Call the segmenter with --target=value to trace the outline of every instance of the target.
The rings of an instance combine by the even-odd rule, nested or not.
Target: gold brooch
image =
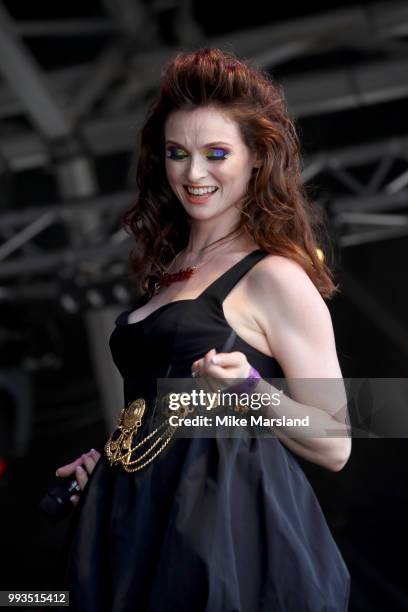
[[[105,453],[111,466],[114,465],[121,465],[126,472],[133,472],[141,469],[150,463],[165,447],[173,436],[176,428],[169,425],[168,421],[164,421],[147,436],[133,446],[133,441],[141,424],[146,407],[144,398],[137,398],[121,411],[116,430],[111,434],[104,448]],[[138,457],[134,456],[136,451],[150,440],[152,440],[151,445]],[[160,435],[156,435],[163,429],[167,424],[167,429]],[[155,453],[151,454],[154,449]]]

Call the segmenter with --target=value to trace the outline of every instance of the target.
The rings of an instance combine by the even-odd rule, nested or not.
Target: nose
[[[187,177],[187,182],[192,184],[198,182],[202,179],[206,177],[208,172],[207,167],[207,162],[201,156],[197,155],[198,156],[191,156],[186,172],[187,172],[186,179]]]

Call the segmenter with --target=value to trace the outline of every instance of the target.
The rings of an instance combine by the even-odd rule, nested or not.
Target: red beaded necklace
[[[186,268],[182,268],[176,272],[172,273],[162,273],[159,282],[155,283],[161,286],[169,286],[170,284],[190,278],[195,271],[197,267],[188,267]]]
[[[173,283],[185,280],[191,277],[199,267],[206,263],[214,258],[210,258],[210,259],[197,265],[184,268],[181,268],[175,272],[169,273],[166,271],[161,273],[159,280],[155,284],[154,289],[154,293],[157,293],[162,286],[166,286],[167,287]],[[174,263],[177,258],[183,251],[177,254],[169,266]]]

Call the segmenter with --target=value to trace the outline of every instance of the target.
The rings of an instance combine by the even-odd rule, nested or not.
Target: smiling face
[[[242,139],[238,125],[215,108],[207,107],[200,107],[193,110],[179,110],[170,114],[165,125],[165,160],[166,173],[170,186],[190,217],[194,219],[209,219],[222,217],[235,223],[239,215],[239,202],[246,192],[248,183],[256,157],[255,152],[250,151]],[[203,193],[203,188],[217,188],[211,193]],[[196,194],[189,193],[188,187],[195,188]]]

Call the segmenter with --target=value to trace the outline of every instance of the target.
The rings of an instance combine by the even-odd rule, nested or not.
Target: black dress
[[[133,473],[125,472],[121,466],[111,466],[103,453],[82,495],[77,512],[66,576],[66,588],[70,590],[71,610],[88,612],[345,612],[348,605],[350,578],[347,568],[335,543],[314,493],[296,457],[276,438],[208,438],[174,438],[163,452],[145,468]],[[196,299],[186,299],[163,305],[139,322],[127,324],[129,310],[119,315],[109,342],[113,358],[123,378],[125,404],[138,397],[146,398],[148,407],[155,396],[157,377],[165,377],[171,362],[173,377],[190,377],[192,363],[214,347],[219,352],[231,330],[223,314],[222,303],[229,292],[247,271],[268,253],[259,249],[249,254],[219,277]],[[242,351],[264,378],[284,378],[283,373],[276,360],[263,354],[237,335],[232,350]],[[135,305],[139,307],[149,300],[146,294]]]

